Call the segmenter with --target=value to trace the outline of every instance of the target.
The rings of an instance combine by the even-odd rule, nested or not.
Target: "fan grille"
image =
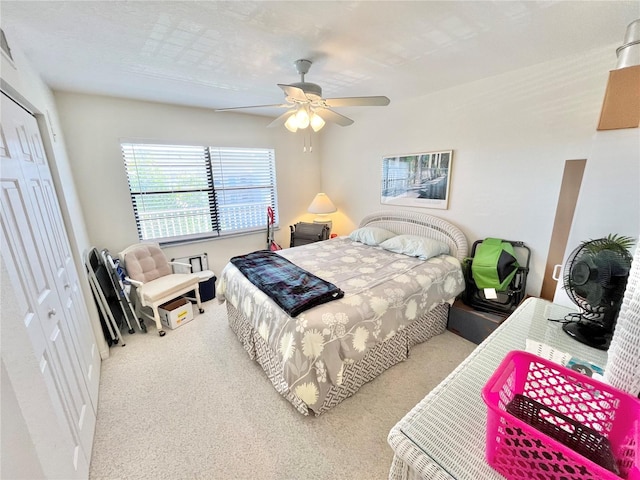
[[[617,314],[625,289],[632,258],[628,251],[623,247],[608,239],[603,238],[583,243],[570,254],[565,267],[563,278],[563,286],[568,296],[581,309],[581,319],[600,324],[606,328],[611,326]]]

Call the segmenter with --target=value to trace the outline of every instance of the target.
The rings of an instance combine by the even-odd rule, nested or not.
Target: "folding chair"
[[[472,248],[471,255],[463,261],[463,268],[465,279],[465,290],[462,297],[464,303],[477,310],[507,315],[514,311],[524,298],[526,291],[526,281],[529,270],[530,250],[523,242],[491,238],[475,241]]]

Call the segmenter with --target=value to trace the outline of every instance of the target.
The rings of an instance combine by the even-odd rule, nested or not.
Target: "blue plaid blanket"
[[[332,284],[314,275],[292,263],[288,260],[274,252],[265,250],[231,258],[231,263],[235,265],[247,279],[276,302],[289,316],[294,317],[306,310],[321,304],[344,297],[344,292]]]

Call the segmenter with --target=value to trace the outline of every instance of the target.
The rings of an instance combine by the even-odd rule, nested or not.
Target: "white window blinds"
[[[274,151],[270,149],[254,149],[222,148],[210,147],[214,184],[218,207],[220,225],[222,231],[235,231],[254,230],[258,228],[266,228],[266,215],[267,207],[271,206],[275,213],[277,204],[276,193],[275,164]],[[278,220],[276,212],[276,225]]]
[[[165,243],[257,230],[266,228],[266,209],[269,205],[276,211],[275,157],[273,149],[248,149],[195,146],[122,143],[122,151],[140,240],[152,240]]]

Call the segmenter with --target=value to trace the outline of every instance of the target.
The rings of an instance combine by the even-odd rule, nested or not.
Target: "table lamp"
[[[308,207],[308,212],[319,215],[312,221],[315,223],[320,223],[328,225],[330,232],[332,227],[332,222],[328,215],[337,211],[337,209],[328,196],[324,193],[318,193]]]

